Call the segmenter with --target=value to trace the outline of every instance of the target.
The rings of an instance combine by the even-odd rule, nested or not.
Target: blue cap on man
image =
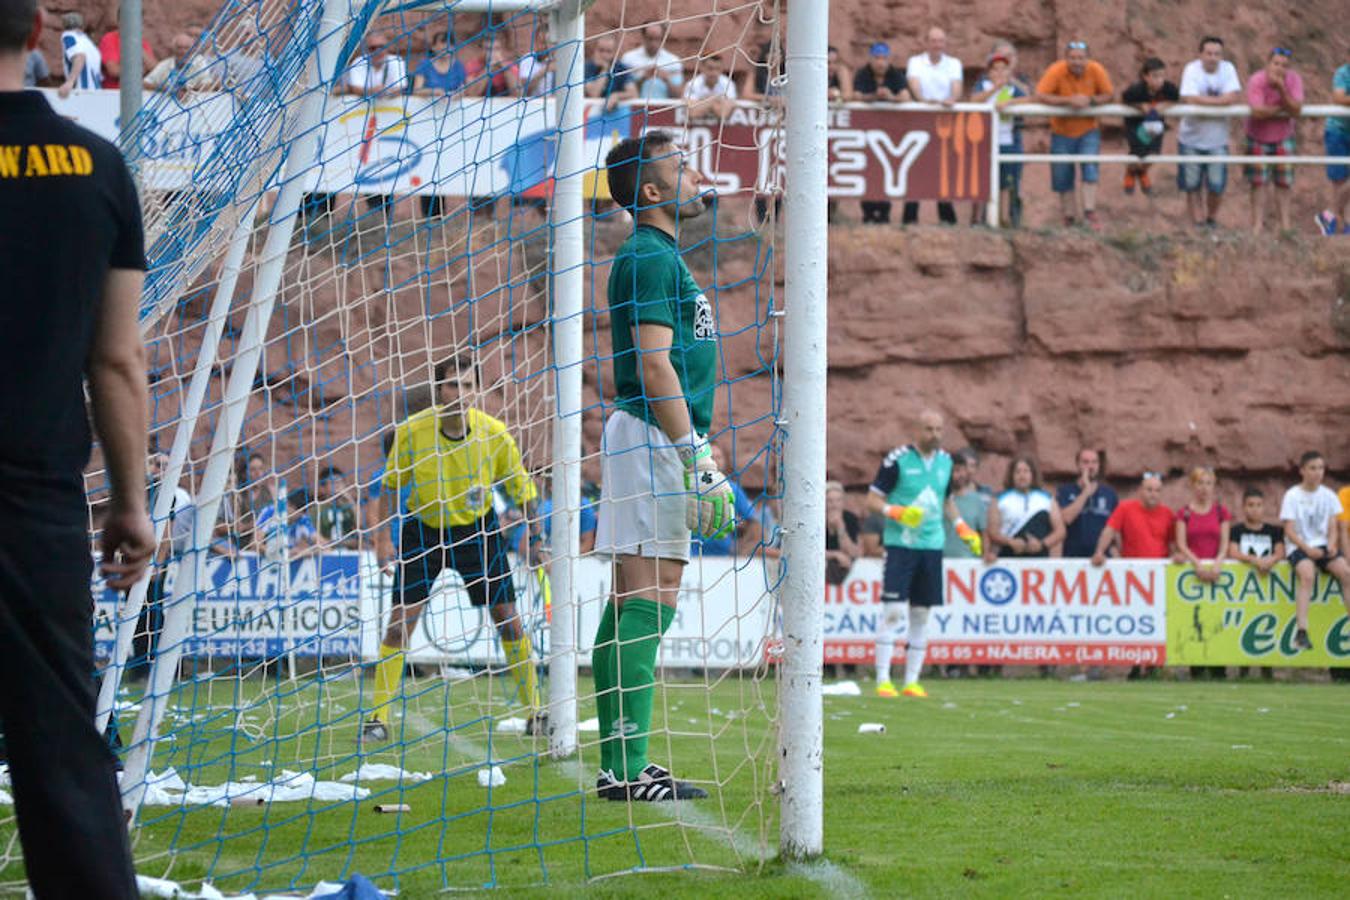
[[[886,42],[875,42],[870,49],[870,55],[874,57],[889,56],[891,52],[889,46]]]

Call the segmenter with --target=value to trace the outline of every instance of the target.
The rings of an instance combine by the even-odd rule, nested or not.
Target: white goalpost
[[[826,357],[826,0],[797,4],[786,18],[771,0],[664,21],[706,34],[684,67],[712,57],[772,84],[754,110],[753,149],[720,137],[735,121],[692,118],[677,101],[594,94],[589,42],[635,47],[641,26],[625,20],[617,0],[228,0],[195,48],[213,79],[210,91],[172,81],[123,129],[123,148],[143,188],[150,267],[140,321],[153,365],[155,438],[171,447],[151,514],[163,539],[180,483],[193,490],[195,517],[189,550],[154,573],[170,575],[158,601],[149,574],[121,599],[98,594],[99,728],[122,727],[122,786],[139,872],[172,878],[177,868],[232,890],[291,889],[361,871],[408,892],[594,878],[629,872],[708,868],[754,871],[775,853],[797,860],[823,852],[822,635]],[[604,276],[630,224],[608,201],[603,155],[619,138],[668,129],[715,164],[722,153],[784,151],[782,168],[748,184],[717,176],[715,212],[682,238],[685,257],[714,302],[725,343],[754,341],[756,361],[719,374],[719,434],[735,475],[757,491],[754,545],[691,560],[674,629],[662,645],[651,745],[714,795],[708,805],[650,810],[596,800],[591,640],[610,588],[608,566],[584,550],[611,364]],[[540,514],[551,553],[542,566],[525,550],[523,512],[506,494],[492,499],[521,617],[537,658],[511,666],[486,609],[471,607],[461,575],[442,573],[403,656],[389,743],[374,748],[359,741],[395,583],[374,558],[375,534],[409,520],[404,497],[392,522],[373,514],[392,427],[433,402],[426,384],[432,365],[463,352],[482,370],[482,409],[504,423],[550,510]],[[341,96],[344,75],[376,32],[425,54],[443,32],[470,91],[465,97]],[[500,47],[533,40],[550,73],[539,95],[497,93],[497,77],[515,68]],[[521,664],[546,672],[547,733],[522,734]],[[283,553],[261,553],[253,527],[264,496],[278,516]],[[754,206],[783,193],[783,286],[776,282],[777,222],[755,222]],[[324,517],[345,502],[359,519],[355,534],[323,537]],[[132,660],[150,612],[162,612],[148,659]],[[131,662],[150,663],[144,689],[125,680]],[[261,478],[240,465],[251,454],[264,458]],[[87,475],[95,501],[101,474]]]

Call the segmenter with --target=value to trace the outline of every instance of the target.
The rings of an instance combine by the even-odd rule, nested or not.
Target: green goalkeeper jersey
[[[884,460],[871,487],[873,491],[882,494],[891,505],[919,507],[924,512],[923,519],[917,527],[911,528],[887,518],[883,539],[884,545],[924,550],[942,550],[945,542],[944,519],[944,506],[952,469],[952,458],[946,451],[939,449],[926,459],[915,446],[905,445],[894,449]]]
[[[717,329],[712,307],[684,263],[674,238],[660,229],[641,224],[619,250],[612,266],[607,287],[613,350],[613,368],[617,407],[658,426],[647,400],[652,396],[643,383],[636,328],[641,324],[663,324],[672,330],[670,358],[689,408],[693,429],[703,435],[710,429],[714,404],[717,360]]]

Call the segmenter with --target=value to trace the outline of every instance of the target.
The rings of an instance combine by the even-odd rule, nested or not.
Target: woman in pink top
[[[1214,583],[1221,572],[1221,561],[1227,553],[1231,515],[1227,508],[1215,500],[1216,477],[1212,468],[1196,467],[1190,472],[1189,480],[1193,493],[1192,501],[1178,511],[1176,522],[1176,541],[1179,554],[1195,566],[1197,579],[1207,583]]]
[[[1246,155],[1276,157],[1293,155],[1296,149],[1295,138],[1296,119],[1300,115],[1304,96],[1302,78],[1290,67],[1292,52],[1278,46],[1271,51],[1265,68],[1253,74],[1247,82],[1246,97],[1252,114],[1246,123]],[[1293,166],[1288,164],[1260,165],[1246,165],[1245,172],[1251,187],[1251,222],[1254,233],[1262,230],[1265,212],[1268,182],[1274,182],[1276,205],[1282,230],[1290,229],[1290,191],[1293,181]]]

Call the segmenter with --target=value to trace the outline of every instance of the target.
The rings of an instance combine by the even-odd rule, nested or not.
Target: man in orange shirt
[[[1052,63],[1037,84],[1037,98],[1041,103],[1079,110],[1109,102],[1113,95],[1113,86],[1105,69],[1097,62],[1089,59],[1087,42],[1077,40],[1067,43],[1065,59]],[[1099,154],[1101,146],[1100,132],[1096,118],[1082,116],[1062,116],[1051,119],[1051,154]],[[1051,167],[1052,190],[1059,195],[1065,225],[1073,225],[1077,219],[1078,205],[1075,189],[1074,163],[1053,163]],[[1082,215],[1087,224],[1094,229],[1099,227],[1095,206],[1098,163],[1081,163]]]

